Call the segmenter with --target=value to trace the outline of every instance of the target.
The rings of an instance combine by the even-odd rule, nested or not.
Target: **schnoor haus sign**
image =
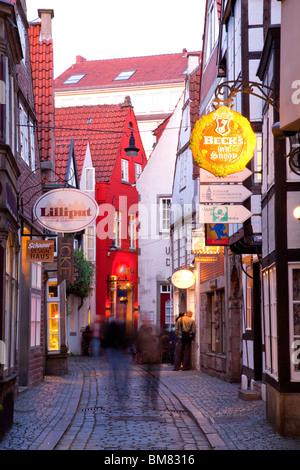
[[[41,196],[34,205],[33,212],[34,218],[43,226],[49,230],[57,232],[64,232],[68,233],[80,231],[90,225],[96,218],[98,214],[98,206],[96,201],[91,197],[80,190],[69,188],[59,189],[50,191]]]

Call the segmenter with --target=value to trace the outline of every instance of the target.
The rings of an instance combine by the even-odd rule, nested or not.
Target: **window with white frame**
[[[207,27],[206,50],[206,64],[216,44],[218,38],[219,30],[218,14],[217,9],[216,0],[211,0],[210,4],[208,8],[207,17]]]
[[[89,261],[95,261],[95,226],[88,226],[85,232],[85,247],[86,259]]]
[[[168,299],[165,303],[165,322],[167,325],[171,325],[175,323],[173,308],[173,303],[171,299]]]
[[[48,344],[48,350],[54,352],[59,351],[60,347],[60,302],[59,289],[57,283],[57,279],[50,279],[47,283],[47,306]]]
[[[121,175],[122,181],[126,181],[127,182],[129,181],[129,177],[128,164],[129,163],[128,160],[125,159],[121,159]]]
[[[30,120],[30,152],[31,166],[31,170],[35,170],[36,159],[35,144],[35,136],[33,122],[34,121]]]
[[[262,136],[260,135],[256,135],[256,145],[254,153],[254,182],[257,183],[261,183],[262,179],[262,173],[261,175],[262,169]]]
[[[30,342],[30,346],[33,347],[40,346],[41,336],[41,296],[37,294],[31,294],[31,327]]]
[[[29,148],[28,127],[28,116],[26,111],[20,102],[19,109],[20,133],[20,154],[22,159],[28,164],[29,164]]]
[[[266,372],[273,376],[274,378],[278,379],[278,354],[277,349],[278,345],[277,322],[277,314],[276,278],[276,268],[273,266],[263,272],[263,312],[265,336],[265,345],[266,367]]]
[[[180,189],[182,189],[186,186],[187,178],[187,155],[184,153],[180,155]]]
[[[300,380],[300,310],[300,263],[296,264],[290,264],[288,270],[289,268],[289,320],[290,330],[291,360],[291,380],[299,382]]]
[[[137,245],[137,230],[136,215],[134,214],[129,214],[129,225],[128,229],[129,235],[129,247],[132,249],[136,249]]]
[[[121,211],[115,211],[114,220],[114,238],[115,246],[117,247],[121,247]]]
[[[135,163],[135,179],[137,180],[139,177],[142,171],[142,165],[138,163]]]
[[[170,222],[171,202],[171,198],[160,198],[159,203],[160,226],[160,232],[164,233],[169,232],[170,228]]]
[[[85,187],[86,191],[94,191],[95,181],[95,169],[93,168],[86,168],[85,171]]]

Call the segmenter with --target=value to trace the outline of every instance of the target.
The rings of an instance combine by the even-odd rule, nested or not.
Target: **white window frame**
[[[127,80],[131,78],[134,74],[137,71],[135,70],[126,70],[128,71],[123,71],[118,74],[114,79],[114,81],[118,81]]]
[[[136,181],[137,181],[142,171],[142,165],[139,163],[135,163],[135,177]]]
[[[36,161],[35,140],[35,135],[33,122],[30,118],[29,124],[30,123],[30,146],[30,152],[31,166],[31,170],[35,171]]]
[[[121,211],[117,211],[116,209],[114,216],[114,238],[115,246],[117,247],[121,247],[121,232],[122,216]]]
[[[132,249],[136,249],[137,245],[137,225],[136,214],[129,214],[129,225],[128,229],[129,233],[129,248]]]
[[[170,226],[171,206],[171,198],[169,197],[160,197],[159,202],[159,229],[161,233],[169,233],[170,231]],[[164,206],[167,205],[167,207]]]
[[[87,260],[90,261],[95,261],[95,227],[96,226],[92,225],[88,227],[87,227],[85,231],[85,255]]]
[[[125,159],[122,158],[121,161],[121,177],[122,181],[129,182],[129,161]]]
[[[74,74],[70,76],[63,82],[63,85],[75,84],[79,82],[86,74]]]
[[[20,133],[20,154],[22,159],[29,165],[29,143],[28,122],[28,115],[24,107],[20,102],[19,105],[19,111]]]
[[[217,11],[216,0],[212,0],[208,8],[207,15],[207,24],[206,51],[206,62],[204,63],[207,63],[215,47],[218,38],[219,30],[218,12]]]
[[[85,169],[85,190],[88,191],[94,191],[95,187],[95,168],[91,167],[89,167]]]
[[[35,347],[39,347],[41,344],[41,295],[32,293],[31,296],[31,327],[30,342],[30,346],[31,348]]]

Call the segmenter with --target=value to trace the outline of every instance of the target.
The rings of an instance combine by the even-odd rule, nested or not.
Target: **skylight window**
[[[131,70],[129,71],[123,71],[119,73],[117,77],[114,78],[114,80],[127,80],[132,77],[132,75],[137,71],[135,70]]]
[[[75,84],[79,82],[85,75],[86,74],[74,74],[76,75],[72,75],[62,84],[66,85],[64,84]]]

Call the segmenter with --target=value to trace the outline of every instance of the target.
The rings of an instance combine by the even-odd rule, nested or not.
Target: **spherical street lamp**
[[[300,220],[300,206],[297,206],[293,211],[293,215],[296,219]]]

